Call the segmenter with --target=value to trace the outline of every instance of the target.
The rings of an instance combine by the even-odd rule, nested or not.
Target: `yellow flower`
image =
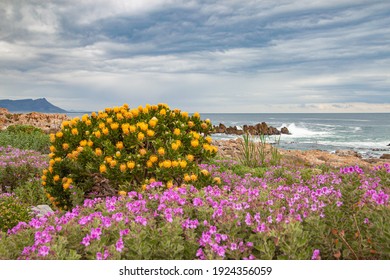
[[[158,154],[160,155],[164,155],[165,153],[165,149],[162,147],[161,146],[158,150]]]
[[[142,111],[144,114],[148,114],[149,113],[149,109],[146,107],[145,108],[144,107]]]
[[[55,142],[56,138],[55,139],[55,134],[51,133],[50,136],[50,141],[51,143]]]
[[[184,176],[184,180],[187,182],[191,181],[191,177],[187,174]]]
[[[154,117],[149,121],[149,125],[152,129],[153,128],[157,125],[158,119],[155,117]]]
[[[95,151],[95,153],[97,156],[101,156],[102,154],[102,150],[100,148],[96,148]]]
[[[102,137],[101,136],[101,132],[99,130],[95,132],[94,131],[94,135],[98,138]]]
[[[132,125],[130,125],[129,128],[130,132],[132,132],[132,133],[136,131],[136,126]]]
[[[110,163],[110,167],[112,168],[116,166],[117,162],[116,160],[112,160]]]
[[[111,127],[112,130],[117,130],[119,128],[119,124],[115,122],[116,123],[112,123],[110,127]]]
[[[78,131],[77,128],[73,128],[71,131],[72,135],[78,135]]]
[[[191,129],[194,125],[195,124],[191,121],[188,121],[188,125]]]
[[[166,110],[165,109],[161,109],[159,113],[161,113],[159,114],[165,116],[166,114]]]
[[[66,190],[70,187],[70,184],[68,183],[64,183],[63,185],[63,189]]]
[[[177,143],[172,143],[171,145],[172,149],[176,151],[179,147]]]
[[[201,172],[204,176],[208,176],[209,174],[208,170],[204,169],[202,169]]]
[[[206,119],[205,121],[208,125],[209,124],[211,123],[210,119]]]
[[[128,163],[127,161],[127,166],[129,169],[133,169],[135,166],[135,162],[133,161],[129,161]]]
[[[192,181],[196,181],[197,180],[197,176],[194,174],[193,174],[190,176]]]
[[[208,124],[204,122],[201,124],[202,129],[204,129],[204,130],[208,128]]]
[[[176,128],[175,128],[173,132],[175,134],[173,135],[179,136],[181,132],[180,129]]]
[[[145,137],[145,135],[141,132],[139,132],[137,137],[139,141],[143,141]]]
[[[115,155],[117,158],[121,157],[121,155],[120,151],[116,151]]]
[[[120,141],[116,143],[116,148],[121,150],[121,148],[122,150],[124,146],[122,141]]]
[[[49,162],[49,166],[53,166],[55,164],[55,160],[53,159],[52,158]]]
[[[59,175],[55,175],[53,178],[53,181],[56,182],[60,180],[60,179]]]
[[[139,114],[139,113],[138,109],[133,109],[132,108],[131,113],[135,119]]]
[[[78,148],[77,146],[77,152],[80,153],[82,152],[84,148],[79,146]]]
[[[92,147],[94,143],[92,142],[94,141],[89,140],[88,141],[87,145],[90,147]]]
[[[111,156],[107,156],[106,158],[105,156],[105,160],[108,164],[109,163],[113,160]]]
[[[200,118],[200,114],[197,112],[196,112],[192,115],[196,118],[199,119]]]
[[[46,186],[47,183],[44,181],[40,183],[44,186]]]
[[[197,147],[199,145],[199,141],[196,139],[191,141],[191,146],[193,147]]]
[[[155,155],[151,155],[149,159],[152,163],[154,163],[158,161],[158,157]]]
[[[210,144],[212,142],[212,138],[209,136],[208,136],[204,139]]]
[[[117,193],[121,196],[126,196],[127,194],[127,192],[125,191],[120,191]]]
[[[85,122],[88,120],[88,114],[84,114],[82,117],[82,121]]]
[[[173,187],[173,183],[171,179],[170,181],[169,181],[166,183],[166,187],[169,189]]]
[[[53,146],[50,146],[50,150],[53,154],[56,150],[57,149]]]
[[[49,157],[52,158],[55,156],[55,153],[49,153]]]
[[[180,163],[180,167],[184,169],[185,167],[186,169],[187,164],[188,163],[184,160],[181,160]]]
[[[139,154],[142,156],[144,156],[147,152],[147,150],[143,148],[139,150]]]
[[[172,162],[172,167],[178,167],[179,166],[179,162],[175,160],[173,161]]]
[[[152,110],[156,111],[158,108],[158,106],[154,104],[154,105],[151,106]]]
[[[65,127],[69,126],[69,121],[63,121],[61,126],[64,128]]]
[[[91,115],[92,118],[96,118],[97,116],[96,112],[92,112]]]
[[[105,123],[101,122],[99,124],[99,128],[101,129],[105,128]]]
[[[165,160],[163,163],[163,167],[168,168],[170,168],[172,165],[170,160]]]
[[[48,176],[42,175],[44,176],[41,176],[42,181],[46,181],[47,177]]]
[[[147,167],[150,168],[154,165],[153,164],[149,159],[146,164]]]
[[[60,162],[62,159],[60,157],[56,157],[55,160],[55,162]]]
[[[141,123],[137,123],[137,127],[139,127],[142,131],[146,131],[148,128],[148,124],[147,124],[143,122],[139,122]]]
[[[192,162],[194,160],[194,156],[190,154],[189,153],[186,157],[188,161]]]
[[[188,112],[182,112],[180,113],[182,117],[188,118]]]
[[[113,122],[113,119],[111,118],[107,118],[106,121],[109,125],[110,124]]]
[[[81,147],[85,147],[87,144],[87,140],[81,140],[79,143],[79,144]]]
[[[58,138],[62,138],[63,137],[63,133],[60,131],[56,133],[56,137]]]
[[[147,130],[147,134],[149,137],[153,137],[155,134],[156,133],[152,130]]]
[[[221,179],[218,177],[214,177],[213,180],[214,183],[219,184],[221,183]]]
[[[124,117],[121,113],[117,113],[116,116],[117,119],[120,120],[124,119]]]
[[[108,135],[109,133],[109,132],[108,128],[103,128],[103,130],[102,131],[104,135]]]
[[[123,162],[120,166],[120,170],[121,172],[125,172],[127,168],[126,164],[123,164]]]
[[[48,171],[49,170],[45,169],[42,171],[44,175],[47,175]]]

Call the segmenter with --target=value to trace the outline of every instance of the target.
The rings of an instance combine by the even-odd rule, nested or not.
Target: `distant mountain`
[[[67,113],[67,111],[55,106],[49,102],[44,98],[34,99],[28,99],[14,100],[6,99],[0,100],[0,108],[5,108],[9,110],[11,112],[31,112],[54,113]]]

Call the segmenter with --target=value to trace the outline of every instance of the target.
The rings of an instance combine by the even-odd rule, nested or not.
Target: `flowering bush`
[[[228,166],[233,167],[236,163],[229,161],[210,165],[203,164],[199,167],[219,179],[219,185],[211,184],[199,189],[189,185],[167,189],[160,181],[148,184],[142,192],[132,191],[122,196],[88,199],[70,211],[33,219],[29,222],[22,222],[10,230],[7,235],[0,235],[0,257],[9,259],[237,259],[390,259],[390,228],[389,187],[390,169],[388,164],[366,173],[357,166],[325,174],[319,171],[304,179],[301,172],[292,168],[285,169],[282,177],[280,172],[283,168],[279,166],[269,169],[261,179],[250,174],[239,176],[223,169]]]
[[[107,108],[103,111],[71,120],[63,122],[61,131],[51,135],[50,160],[48,169],[43,172],[42,183],[45,187],[50,200],[58,207],[68,209],[74,205],[82,202],[85,197],[115,195],[118,191],[122,194],[126,192],[155,181],[162,181],[168,188],[185,183],[197,184],[197,182],[205,182],[210,179],[207,173],[200,170],[197,164],[214,156],[218,150],[211,143],[210,133],[212,126],[209,120],[202,121],[198,112],[191,116],[177,109],[171,110],[166,104],[161,104],[130,109],[126,104],[121,107]]]
[[[0,231],[6,231],[14,227],[20,222],[25,222],[30,220],[30,214],[28,210],[28,206],[15,196],[15,195],[8,193],[0,194]]]

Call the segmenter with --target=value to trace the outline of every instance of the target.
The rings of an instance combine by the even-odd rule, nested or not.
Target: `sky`
[[[0,0],[0,99],[46,98],[55,105],[68,110],[97,110],[126,103],[133,107],[148,104],[166,103],[171,107],[193,112],[217,113],[368,112],[390,112],[390,0],[384,0],[208,0],[52,0]]]

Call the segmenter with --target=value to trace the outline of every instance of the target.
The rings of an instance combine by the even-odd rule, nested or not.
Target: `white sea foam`
[[[306,137],[319,136],[323,136],[330,135],[330,132],[328,131],[319,131],[311,130],[305,127],[299,127],[294,123],[292,123],[288,125],[284,124],[278,129],[280,129],[283,127],[287,127],[291,135],[287,135],[285,136],[296,137]]]

